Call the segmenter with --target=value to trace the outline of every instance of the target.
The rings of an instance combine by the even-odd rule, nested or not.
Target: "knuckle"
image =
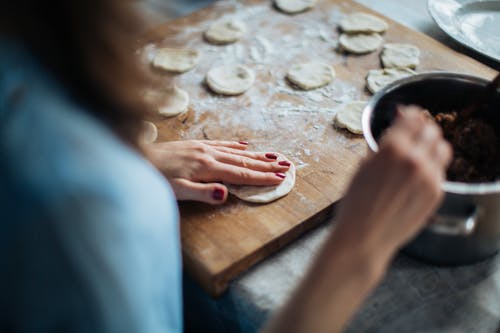
[[[209,150],[209,146],[201,142],[196,142],[194,145],[193,150],[198,153],[201,154],[208,154]]]
[[[238,172],[238,176],[242,182],[246,183],[247,182],[251,179],[251,173],[246,170],[241,170]]]
[[[249,168],[249,163],[247,159],[243,157],[239,157],[239,161],[240,165],[244,168]]]
[[[440,126],[439,126],[434,122],[429,121],[429,124],[433,127],[435,131],[437,136],[441,138],[443,137],[443,132]]]
[[[199,169],[209,169],[213,167],[214,161],[211,157],[205,154],[199,153],[195,155],[195,163],[198,165]]]
[[[426,126],[429,132],[429,136],[430,138],[435,139],[439,138],[441,135],[440,130],[436,124],[430,122],[426,122]]]

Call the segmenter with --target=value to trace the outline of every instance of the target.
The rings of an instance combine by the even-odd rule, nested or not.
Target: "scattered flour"
[[[192,71],[175,77],[173,82],[180,88],[188,91],[192,101],[184,129],[180,134],[180,138],[234,139],[261,138],[251,140],[251,149],[264,151],[275,150],[289,156],[300,171],[310,163],[321,159],[315,152],[321,144],[328,144],[333,147],[347,144],[338,140],[336,135],[324,135],[331,127],[323,124],[329,124],[339,104],[360,99],[361,91],[348,82],[337,78],[329,85],[312,91],[296,90],[288,84],[285,78],[288,68],[294,63],[306,61],[322,61],[334,67],[343,63],[342,56],[333,51],[339,34],[335,28],[343,15],[339,7],[318,8],[290,18],[284,15],[269,15],[270,7],[268,3],[246,6],[237,1],[223,0],[215,3],[216,12],[225,14],[208,18],[199,24],[183,30],[173,37],[168,37],[154,45],[148,45],[143,50],[143,56],[147,60],[154,56],[155,48],[167,46],[184,47],[197,50],[203,55],[198,64]],[[230,64],[245,65],[257,75],[254,86],[243,95],[236,97],[217,96],[208,91],[204,82],[205,75],[211,67]],[[203,40],[202,35],[214,20],[234,19],[243,22],[247,27],[249,33],[236,43],[224,46],[211,45]],[[297,136],[296,129],[304,127],[304,122],[310,124],[307,130]],[[284,29],[284,19],[290,28]]]

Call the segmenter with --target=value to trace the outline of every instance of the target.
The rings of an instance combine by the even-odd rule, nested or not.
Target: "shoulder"
[[[4,171],[11,172],[10,179],[14,182],[20,182],[34,193],[41,191],[47,199],[65,193],[92,192],[96,195],[109,197],[116,196],[124,201],[125,206],[136,209],[138,205],[129,205],[128,200],[138,200],[147,205],[156,201],[172,200],[172,196],[167,182],[140,154],[124,144],[111,130],[69,97],[63,88],[33,59],[26,53],[14,47],[9,57],[4,55],[0,56],[0,150]]]
[[[19,312],[35,325],[50,320],[73,320],[62,304],[74,305],[72,315],[76,316],[82,304],[100,310],[100,319],[108,331],[138,331],[164,327],[165,313],[171,313],[175,320],[166,326],[179,327],[180,307],[180,250],[176,201],[166,181],[145,159],[124,144],[107,128],[68,97],[64,90],[26,54],[18,50],[9,56],[0,55],[0,199],[5,205],[0,212],[0,243],[0,290],[18,300]],[[48,305],[54,299],[53,313],[42,312],[48,319],[32,317],[36,310],[29,304]],[[30,283],[35,289],[22,290],[22,281]],[[19,277],[15,280],[5,281],[10,273]],[[166,289],[170,286],[176,286],[177,291],[173,293]]]

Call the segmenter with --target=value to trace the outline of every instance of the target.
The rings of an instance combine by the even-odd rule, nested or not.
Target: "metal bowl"
[[[442,185],[445,195],[443,202],[424,230],[402,250],[406,253],[435,264],[453,265],[470,264],[484,259],[495,254],[500,248],[500,182],[482,183],[466,183],[445,181]],[[362,121],[364,135],[370,149],[375,152],[379,149],[377,142],[384,130],[390,126],[395,115],[397,104],[417,104],[429,110],[461,110],[465,106],[470,104],[478,93],[485,88],[488,83],[485,79],[464,74],[445,72],[432,72],[417,75],[397,81],[375,94],[365,108]],[[500,113],[500,93],[494,101]]]

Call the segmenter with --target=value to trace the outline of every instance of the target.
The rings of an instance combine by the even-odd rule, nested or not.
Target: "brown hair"
[[[71,95],[87,107],[88,111],[106,123],[126,142],[136,147],[139,134],[147,106],[141,97],[143,90],[150,80],[139,64],[135,52],[138,35],[143,28],[141,19],[133,8],[133,0],[56,0],[52,1],[28,0],[15,0],[0,2],[0,32],[21,40],[68,89]]]

